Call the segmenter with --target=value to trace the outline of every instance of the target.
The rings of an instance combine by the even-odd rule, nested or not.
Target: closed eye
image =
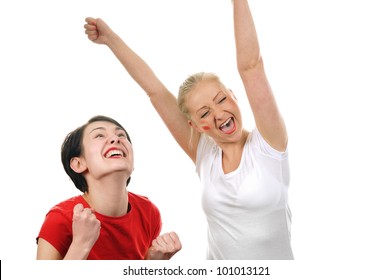
[[[201,116],[201,118],[204,118],[208,116],[209,112],[210,111],[208,111],[204,112]]]
[[[218,101],[218,105],[219,104],[223,103],[226,99],[226,97],[224,97]]]

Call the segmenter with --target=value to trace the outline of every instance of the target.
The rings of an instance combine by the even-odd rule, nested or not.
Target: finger
[[[100,18],[96,18],[95,20],[95,24],[98,25],[103,24],[107,24],[104,22],[105,21]]]
[[[175,232],[172,232],[168,234],[170,235],[170,236],[173,241],[174,246],[176,250],[181,250],[182,248],[182,244],[178,236]]]
[[[99,38],[98,31],[96,29],[92,30],[90,29],[86,29],[85,32],[85,34],[87,34],[89,40],[94,41]]]
[[[98,39],[98,35],[88,35],[88,39],[92,41],[94,41]]]
[[[174,244],[173,243],[174,241],[170,235],[171,234],[165,233],[167,234],[162,235],[163,242],[168,245]]]
[[[169,252],[176,252],[182,249],[182,245],[178,236],[175,232],[169,232],[171,233],[167,233],[162,236],[163,240],[165,243],[166,244],[165,247]]]
[[[151,247],[154,251],[155,250],[159,247],[160,247],[156,239],[155,238],[152,242]]]
[[[96,20],[95,19],[91,17],[88,17],[84,20],[89,24],[96,25]]]
[[[94,214],[93,213],[93,212],[91,208],[84,208],[83,212],[88,215]]]
[[[158,249],[159,247],[160,251],[164,251],[166,252],[175,250],[175,248],[174,243],[169,234],[164,234],[160,236],[157,239]]]
[[[97,29],[96,25],[89,24],[85,24],[84,27],[86,30],[91,31],[96,31]]]
[[[156,250],[154,251],[163,252],[167,252],[170,245],[167,244],[164,240],[162,236],[158,236],[152,243],[152,247]]]
[[[153,240],[152,245],[153,247],[158,248],[162,247],[162,243],[163,245],[164,243],[161,236],[158,236],[157,238]]]
[[[91,221],[89,222],[93,222],[93,223],[97,229],[100,229],[101,227],[101,223],[99,219],[93,214],[92,214],[87,218]]]
[[[163,240],[166,244],[179,243],[179,239],[178,235],[174,232],[169,232],[171,233],[166,233],[160,236],[164,239]]]
[[[84,208],[82,204],[80,203],[79,203],[75,205],[73,209],[73,214],[76,215],[74,214],[78,214],[82,213]]]
[[[179,239],[178,235],[174,232],[170,232],[169,235],[174,242],[178,242],[179,240]]]
[[[85,30],[85,34],[90,35],[98,35],[98,34],[97,30]]]

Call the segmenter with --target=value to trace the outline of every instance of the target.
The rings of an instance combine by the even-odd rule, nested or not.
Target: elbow
[[[263,61],[260,55],[258,58],[252,59],[245,62],[241,61],[242,60],[237,60],[237,67],[238,71],[240,74],[249,72],[253,70],[259,69],[263,69]]]

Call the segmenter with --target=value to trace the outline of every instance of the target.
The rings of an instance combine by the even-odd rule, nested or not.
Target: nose
[[[110,140],[110,144],[120,143],[120,138],[116,135],[112,135],[114,136],[111,136],[109,140]]]
[[[219,110],[215,109],[214,114],[215,120],[223,120],[225,112],[223,110]]]

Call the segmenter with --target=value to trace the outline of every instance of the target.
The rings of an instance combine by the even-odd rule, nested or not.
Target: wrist
[[[91,248],[90,246],[86,246],[86,244],[77,244],[77,243],[73,241],[68,249],[68,250],[64,258],[64,260],[86,260],[91,250]]]
[[[116,33],[112,32],[110,34],[106,36],[107,38],[106,42],[104,43],[110,48],[114,48],[121,44],[122,40],[121,39]]]

